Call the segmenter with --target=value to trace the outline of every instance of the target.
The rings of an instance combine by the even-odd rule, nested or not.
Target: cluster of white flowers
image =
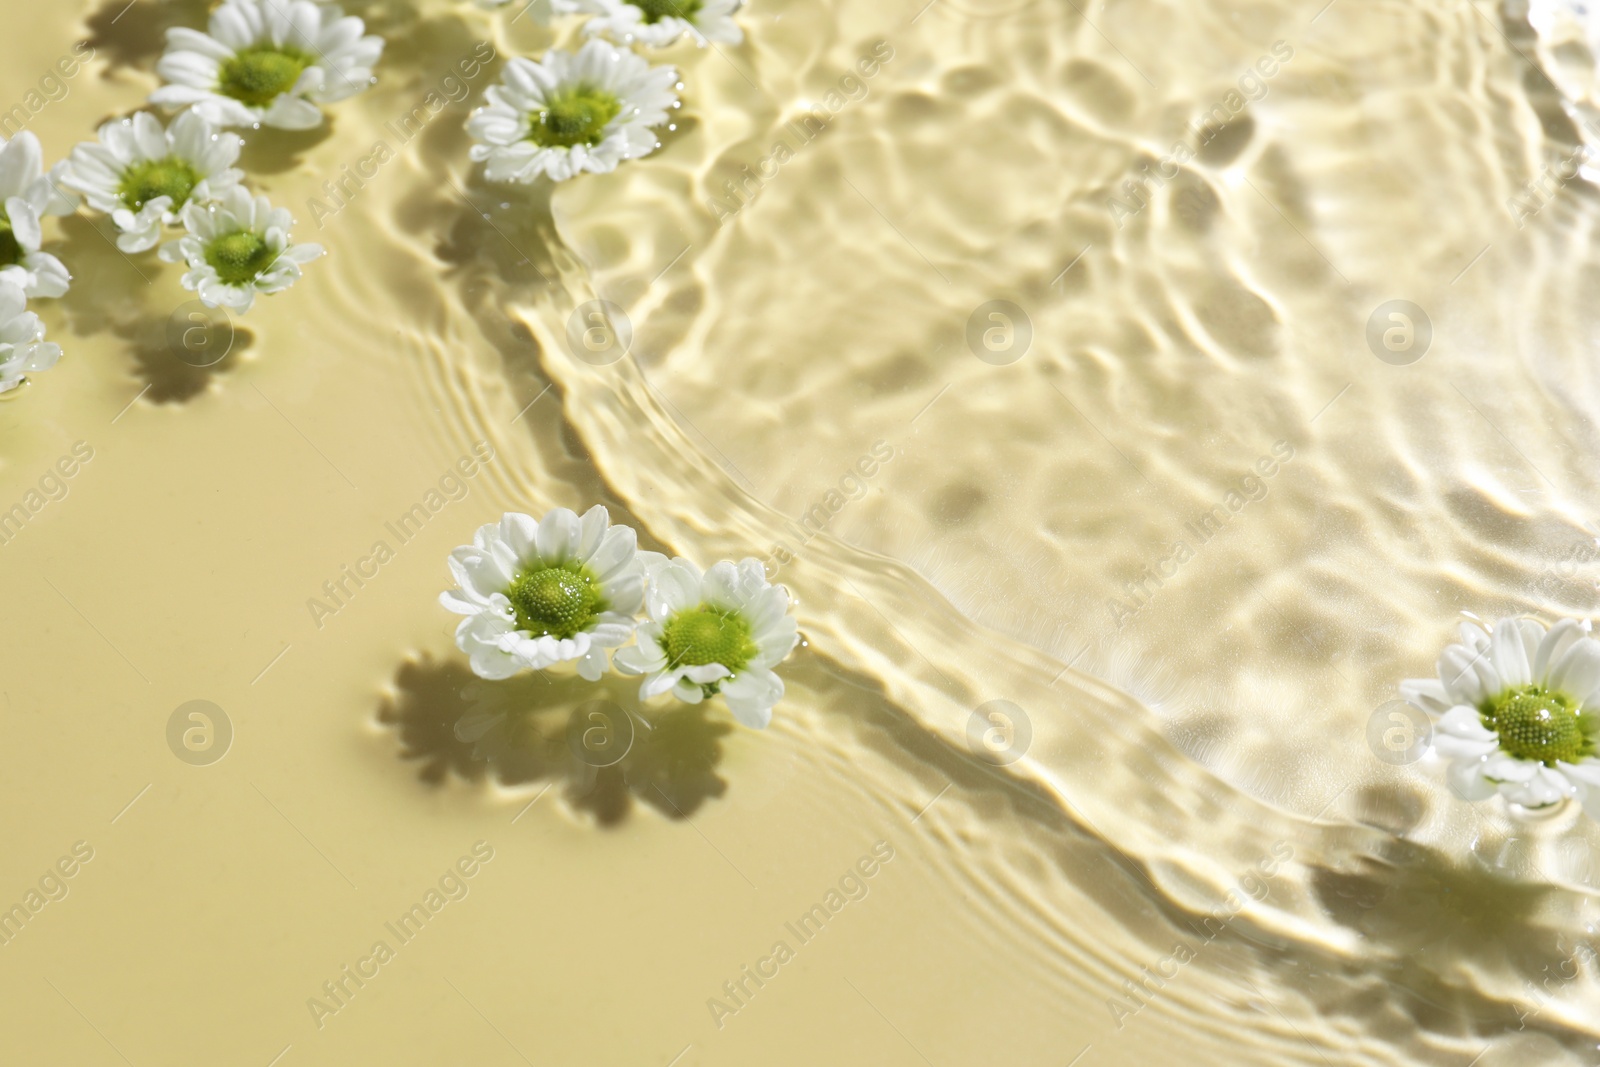
[[[733,17],[742,0],[549,0],[549,13],[588,15],[583,30],[589,39],[575,52],[551,48],[540,61],[515,56],[507,62],[500,84],[485,90],[486,104],[473,112],[467,127],[475,142],[470,158],[485,163],[485,177],[494,182],[532,183],[542,175],[559,182],[584,172],[609,173],[622,161],[646,156],[660,146],[655,128],[675,129],[670,112],[680,107],[678,73],[673,65],[653,66],[625,46],[665,47],[687,36],[703,47],[712,42],[739,43],[744,37]],[[504,7],[504,0],[478,0],[482,7]]]
[[[225,127],[308,129],[325,120],[320,105],[344,99],[369,87],[385,42],[333,5],[304,0],[226,0],[210,14],[206,33],[187,27],[170,28],[157,71],[167,83],[150,95],[151,105],[180,112],[167,124],[148,110],[102,124],[94,141],[81,143],[46,175],[39,140],[27,131],[0,148],[0,394],[21,384],[25,372],[49,367],[60,357],[59,347],[45,343],[38,317],[26,310],[26,299],[65,295],[72,277],[58,258],[42,250],[41,216],[73,214],[82,195],[91,208],[109,215],[118,233],[116,244],[125,255],[146,252],[161,243],[164,227],[182,227],[182,235],[159,248],[160,258],[188,266],[180,282],[209,306],[248,312],[257,296],[285,290],[301,276],[301,266],[322,254],[321,246],[290,241],[291,213],[245,191],[237,163],[244,141]]]
[[[62,165],[45,174],[41,144],[33,133],[24,131],[8,142],[0,137],[0,395],[21,386],[28,372],[44,370],[55,364],[61,355],[59,346],[44,341],[44,328],[37,315],[27,309],[29,299],[63,296],[68,290],[71,276],[59,258],[42,250],[44,216],[71,214],[77,207],[76,199],[61,190]]]
[[[759,560],[722,561],[703,572],[687,560],[637,549],[635,530],[611,523],[605,507],[595,506],[582,516],[560,507],[538,519],[514,512],[478,529],[472,544],[455,549],[448,563],[457,587],[440,595],[444,607],[463,616],[455,637],[478,677],[502,680],[520,672],[571,664],[582,678],[596,682],[610,665],[623,674],[644,676],[639,695],[643,701],[669,692],[682,702],[695,703],[720,694],[737,720],[751,727],[764,728],[785,688],[773,669],[798,642],[787,589],[770,584]]]

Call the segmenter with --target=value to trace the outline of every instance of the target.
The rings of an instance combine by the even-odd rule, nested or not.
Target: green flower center
[[[22,263],[24,251],[13,231],[12,224],[4,211],[0,209],[0,266],[18,265]]]
[[[266,107],[280,95],[292,89],[301,74],[311,63],[311,57],[294,49],[280,49],[269,46],[257,46],[239,52],[221,64],[219,74],[219,92],[252,107]]]
[[[564,564],[521,572],[505,593],[513,608],[518,629],[530,632],[534,637],[545,636],[568,639],[592,627],[607,604],[598,581],[578,564]]]
[[[677,613],[664,624],[660,640],[670,667],[721,664],[736,674],[745,667],[758,651],[746,620],[736,612],[724,611],[705,604]]]
[[[124,171],[119,189],[122,200],[135,211],[142,209],[148,201],[165,196],[171,198],[173,211],[184,205],[201,178],[191,165],[185,161],[170,156],[163,159],[143,161],[135,164]]]
[[[667,17],[677,17],[693,22],[692,16],[702,8],[702,0],[628,0],[632,5],[640,9],[643,14],[642,21],[647,24],[654,24]]]
[[[614,93],[580,84],[558,90],[546,100],[545,109],[534,116],[528,139],[544,147],[570,147],[577,144],[594,145],[602,140],[606,125],[621,112],[621,103]]]
[[[250,231],[240,231],[216,238],[206,247],[206,262],[216,270],[221,281],[230,285],[243,285],[255,280],[274,258],[264,238]]]
[[[1480,709],[1485,726],[1497,733],[1501,749],[1515,758],[1540,762],[1553,767],[1558,760],[1573,763],[1594,753],[1597,724],[1593,716],[1580,712],[1576,702],[1566,694],[1536,685],[1507,689]]]

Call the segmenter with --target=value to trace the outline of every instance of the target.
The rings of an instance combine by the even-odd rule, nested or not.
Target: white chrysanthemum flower
[[[540,670],[558,663],[576,661],[577,672],[588,681],[598,680],[607,667],[605,649],[623,646],[635,630],[635,616],[643,597],[643,566],[638,556],[634,529],[610,525],[608,510],[597,504],[580,517],[567,508],[555,508],[538,521],[525,514],[506,513],[500,522],[480,527],[472,545],[455,549],[448,564],[459,586],[440,595],[442,606],[466,617],[456,629],[457,646],[470,657],[472,671],[485,679],[505,679],[524,669]]]
[[[211,14],[207,34],[183,26],[167,30],[167,48],[156,70],[169,83],[150,95],[151,103],[175,108],[192,107],[215,126],[270,126],[288,129],[310,129],[323,123],[320,105],[342,100],[368,88],[384,45],[382,37],[365,34],[361,18],[344,16],[340,7],[305,0],[227,0]]]
[[[1590,636],[1590,623],[1564,620],[1549,629],[1533,619],[1504,619],[1490,631],[1474,620],[1461,624],[1460,643],[1448,645],[1438,659],[1438,679],[1414,679],[1401,683],[1401,695],[1437,718],[1433,748],[1452,762],[1447,775],[1454,790],[1465,799],[1479,801],[1498,793],[1508,801],[1531,809],[1546,808],[1573,797],[1581,802],[1589,815],[1600,819],[1600,760],[1594,756],[1600,725],[1594,711],[1600,704],[1600,642]]]
[[[197,111],[187,110],[166,127],[148,111],[102,125],[96,142],[81,142],[73,151],[62,173],[61,184],[82,193],[93,208],[110,215],[119,232],[117,246],[130,254],[147,250],[159,243],[163,225],[179,225],[181,210],[191,202],[202,203],[222,197],[240,181],[244,173],[233,167],[243,142],[236,134],[218,133]]]
[[[70,289],[71,276],[62,262],[52,254],[41,251],[43,234],[39,216],[30,203],[21,197],[9,197],[4,201],[3,216],[0,220],[0,270],[0,278],[17,285],[28,297],[60,297]]]
[[[182,238],[164,245],[158,255],[167,262],[185,262],[190,269],[180,279],[184,288],[197,291],[202,302],[211,307],[223,306],[238,312],[248,312],[258,294],[272,294],[288,288],[302,275],[301,266],[324,254],[322,246],[310,243],[295,245],[288,238],[294,220],[287,209],[273,208],[266,197],[252,198],[244,188],[235,185],[220,201],[209,204],[189,203],[180,214],[187,232]]]
[[[636,42],[651,47],[671,45],[686,33],[702,48],[709,42],[736,44],[743,40],[743,32],[732,17],[742,4],[742,0],[578,0],[578,10],[594,15],[585,25],[585,32],[591,35],[604,34],[624,43]]]
[[[26,296],[21,287],[0,277],[0,393],[8,392],[22,384],[27,372],[49,369],[59,360],[61,353],[59,346],[44,341],[44,329],[37,315],[26,310]]]
[[[65,168],[65,161],[57,163],[47,175],[44,170],[42,148],[36,136],[30,131],[23,131],[10,141],[0,138],[0,200],[8,200],[16,196],[26,200],[38,216],[63,216],[72,214],[78,207],[78,200],[63,188],[60,180]]]
[[[485,175],[490,181],[532,183],[543,173],[558,182],[582,172],[610,172],[623,160],[646,156],[660,144],[651,128],[666,122],[670,110],[678,106],[676,69],[670,66],[653,67],[639,56],[598,39],[591,39],[575,53],[551,49],[540,63],[517,56],[508,60],[500,84],[486,89],[487,104],[474,111],[468,122],[469,133],[478,143],[471,147],[471,159],[486,162]]]
[[[47,176],[44,171],[42,150],[36,135],[26,130],[7,143],[0,138],[0,220],[0,277],[20,287],[28,297],[59,297],[69,291],[71,276],[58,257],[42,251],[42,216],[71,214],[78,207],[78,200],[61,187],[65,163],[58,163]]]
[[[647,675],[639,692],[643,701],[670,690],[679,700],[694,704],[720,692],[735,717],[749,727],[764,728],[770,720],[772,707],[784,694],[784,684],[771,669],[786,657],[797,642],[797,623],[788,613],[789,597],[786,588],[769,584],[761,563],[754,558],[716,564],[703,574],[682,557],[668,560],[656,553],[644,553],[650,583],[645,601],[650,620],[639,625],[636,644],[616,652],[613,662],[622,674]]]

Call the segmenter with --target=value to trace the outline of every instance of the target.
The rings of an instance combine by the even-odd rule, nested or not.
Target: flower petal
[[[538,544],[537,539],[538,523],[530,516],[522,513],[508,512],[503,515],[498,528],[498,535],[509,547],[519,562],[530,562],[538,556]]]
[[[729,709],[742,724],[757,729],[765,728],[770,721],[772,708],[784,694],[783,681],[770,671],[753,669],[744,671],[736,678],[721,687],[721,692]]]
[[[1485,777],[1496,782],[1524,783],[1533,779],[1541,765],[1533,761],[1519,759],[1508,754],[1500,754],[1489,758],[1485,761],[1482,772]]]
[[[595,576],[604,582],[635,561],[637,538],[635,530],[625,526],[615,526],[604,531],[593,546],[585,547],[580,544],[580,553]],[[584,534],[585,542],[590,537],[587,528]],[[583,520],[588,523],[588,515],[594,513],[592,508]]]
[[[546,514],[540,522],[537,533],[537,541],[540,557],[549,563],[573,559],[581,536],[581,526],[578,516],[568,508],[555,508]]]
[[[1500,794],[1511,802],[1533,809],[1544,808],[1559,803],[1576,793],[1576,787],[1555,769],[1536,765],[1535,773],[1527,782],[1500,786]]]
[[[725,610],[738,610],[742,608],[744,598],[740,594],[738,573],[732,561],[719,561],[706,571],[701,582],[701,597],[704,602]]]
[[[1475,759],[1485,757],[1496,751],[1499,747],[1497,740],[1475,740],[1440,734],[1435,736],[1433,743],[1434,750],[1440,755],[1448,759]]]
[[[657,621],[663,621],[672,614],[698,605],[700,598],[700,576],[686,560],[675,559],[668,564],[656,570],[652,576],[646,600],[650,616]]]
[[[1434,715],[1441,715],[1455,703],[1442,683],[1436,678],[1420,678],[1400,681],[1398,688],[1401,698]]]
[[[649,700],[674,688],[679,680],[678,675],[675,671],[666,670],[657,672],[646,678],[640,689],[640,700]]]
[[[1495,693],[1486,692],[1475,667],[1483,658],[1485,653],[1472,650],[1463,645],[1453,644],[1448,646],[1441,652],[1438,662],[1438,674],[1453,703],[1476,705]]]
[[[1497,788],[1496,784],[1488,781],[1482,774],[1483,763],[1480,759],[1454,761],[1449,767],[1446,774],[1447,780],[1453,792],[1460,797],[1471,802],[1478,802],[1495,795]]]
[[[1589,757],[1575,764],[1563,762],[1558,762],[1558,768],[1571,780],[1575,783],[1600,788],[1600,759]]]
[[[631,675],[640,675],[664,670],[666,663],[665,657],[656,645],[637,644],[617,650],[613,655],[612,663],[620,673]]]
[[[704,690],[700,686],[680,677],[672,689],[673,696],[686,703],[695,704],[701,703],[705,698]]]
[[[1576,697],[1586,705],[1590,704],[1600,683],[1600,641],[1586,637],[1573,642],[1549,674],[1549,688],[1566,692]]]
[[[580,676],[586,680],[592,682],[598,681],[605,671],[608,664],[604,650],[599,645],[592,645],[589,651],[577,661],[577,670]]]
[[[593,505],[580,518],[580,531],[574,551],[575,558],[587,563],[599,548],[609,529],[609,513],[603,505]]]
[[[732,672],[724,665],[717,663],[686,666],[680,669],[681,676],[699,685],[706,685],[724,678],[730,677]]]
[[[5,199],[4,206],[7,217],[10,221],[13,234],[18,244],[26,251],[38,251],[42,242],[42,232],[39,218],[31,204],[19,195]]]
[[[1562,619],[1553,626],[1540,642],[1534,656],[1533,669],[1533,681],[1538,684],[1546,684],[1551,669],[1561,658],[1574,642],[1585,636],[1588,631],[1587,624],[1570,619]]]
[[[1496,741],[1497,734],[1483,725],[1481,716],[1476,709],[1463,705],[1457,705],[1442,716],[1437,725],[1440,732],[1466,740],[1479,741]]]
[[[1507,687],[1528,685],[1532,679],[1531,664],[1523,637],[1520,619],[1504,619],[1496,624],[1492,634],[1491,654],[1493,663],[1502,683]]]

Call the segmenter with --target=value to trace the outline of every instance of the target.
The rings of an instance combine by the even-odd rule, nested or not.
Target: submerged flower
[[[308,129],[320,125],[324,118],[318,106],[347,98],[367,88],[385,42],[378,36],[365,34],[361,18],[344,16],[337,6],[304,0],[227,0],[211,14],[207,33],[180,26],[167,30],[167,48],[156,69],[170,83],[151,94],[151,103],[176,108],[192,106],[208,121],[217,126],[270,126],[289,129]]]
[[[273,208],[265,196],[252,199],[242,187],[235,186],[217,203],[205,205],[191,201],[180,213],[187,232],[183,237],[162,247],[159,257],[169,262],[185,262],[190,269],[180,279],[184,288],[197,291],[201,301],[210,307],[223,306],[242,313],[251,309],[257,293],[272,294],[287,288],[301,276],[301,267],[324,253],[318,244],[293,245],[287,236],[294,220],[287,209]]]
[[[677,106],[677,72],[672,66],[653,67],[639,56],[596,38],[585,43],[577,53],[551,49],[540,63],[517,56],[508,60],[501,84],[486,89],[487,104],[473,112],[467,127],[476,144],[471,148],[471,159],[486,162],[485,174],[490,181],[531,183],[543,173],[558,182],[582,172],[610,172],[623,160],[645,156],[660,145],[651,128],[666,122],[669,110]]]
[[[579,10],[595,15],[585,26],[585,32],[592,35],[604,33],[625,43],[638,42],[647,46],[658,47],[672,44],[685,34],[690,35],[701,48],[710,42],[736,44],[742,41],[744,34],[732,16],[743,0],[579,0]]]
[[[238,184],[243,172],[233,167],[243,142],[236,134],[219,134],[197,111],[187,110],[165,128],[153,114],[141,111],[130,118],[106,123],[98,130],[98,141],[81,143],[73,150],[61,177],[62,184],[83,193],[93,208],[109,214],[120,233],[116,245],[130,254],[147,250],[159,243],[162,224],[178,225],[182,209],[191,202],[202,203],[221,197]]]
[[[619,651],[613,659],[620,673],[647,676],[639,689],[642,701],[670,690],[678,699],[692,704],[720,693],[739,722],[762,729],[770,722],[771,708],[784,694],[784,684],[771,669],[788,655],[797,641],[797,622],[787,614],[789,600],[786,588],[769,584],[760,561],[748,557],[738,564],[720,561],[703,574],[682,557],[669,560],[649,553],[649,585],[646,604],[650,620],[639,625],[636,644]]]
[[[506,513],[500,522],[479,527],[472,545],[455,549],[448,564],[459,586],[440,595],[445,608],[466,616],[455,632],[458,647],[469,655],[473,672],[486,679],[505,679],[524,669],[538,670],[573,660],[581,677],[596,681],[607,668],[605,649],[622,646],[634,631],[634,616],[643,598],[643,567],[637,555],[635,531],[625,526],[610,526],[608,510],[597,504],[580,517],[567,508],[555,508],[538,521],[525,514]]]
[[[1532,809],[1547,808],[1574,797],[1592,817],[1600,818],[1600,759],[1596,759],[1596,739],[1600,729],[1600,642],[1590,636],[1590,623],[1564,620],[1549,629],[1533,619],[1506,619],[1489,631],[1473,620],[1460,626],[1460,643],[1448,645],[1438,659],[1438,679],[1414,679],[1401,683],[1402,696],[1437,717],[1434,748],[1452,762],[1447,775],[1457,794],[1476,802],[1498,793],[1510,802]]]
[[[41,250],[42,238],[41,217],[48,215],[67,215],[77,209],[77,200],[61,188],[65,164],[58,164],[47,176],[43,170],[41,144],[32,132],[24,131],[8,142],[0,141],[0,216],[0,277],[18,286],[28,297],[58,297],[68,292],[71,276],[58,258]]]
[[[0,395],[21,385],[27,372],[48,369],[57,362],[61,354],[59,346],[44,341],[44,331],[37,315],[26,310],[26,297],[22,288],[0,276]]]

